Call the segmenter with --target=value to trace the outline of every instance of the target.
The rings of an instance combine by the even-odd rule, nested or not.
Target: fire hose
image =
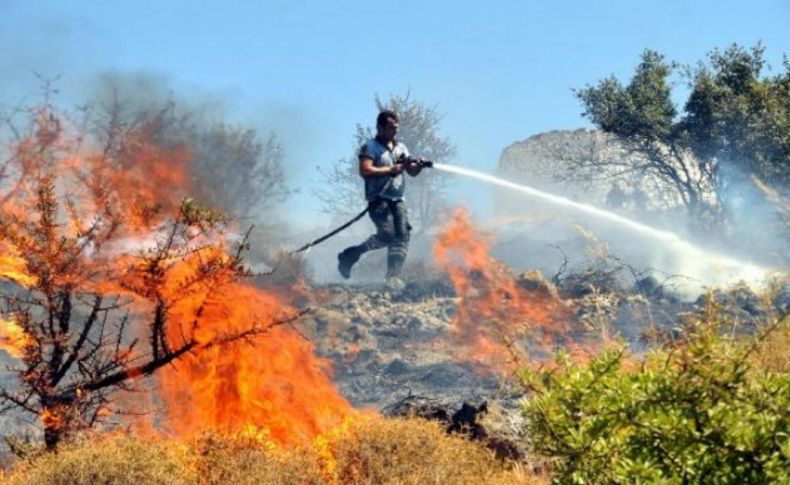
[[[323,242],[346,229],[358,221],[368,213],[369,207],[366,208],[347,222],[328,233],[308,243],[296,250],[291,253],[296,254],[307,250]],[[410,164],[419,166],[420,169],[433,167],[433,162],[429,160],[419,159],[406,156],[402,156],[394,163],[399,164]],[[390,186],[395,177],[391,175],[389,179],[378,195],[383,194]]]

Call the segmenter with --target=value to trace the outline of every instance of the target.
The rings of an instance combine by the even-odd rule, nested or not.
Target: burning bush
[[[208,428],[229,431],[252,428],[279,443],[308,440],[348,415],[350,407],[327,378],[328,364],[314,356],[311,345],[285,325],[299,314],[244,281],[253,274],[245,267],[242,254],[248,247],[247,236],[234,233],[216,212],[185,198],[192,187],[194,162],[186,145],[158,144],[147,124],[113,133],[103,146],[49,106],[35,110],[31,129],[10,146],[0,170],[0,277],[14,284],[0,294],[0,347],[16,358],[17,388],[0,390],[2,405],[36,415],[43,425],[45,442],[51,448],[70,433],[101,423],[117,423],[126,413],[118,392],[140,390],[142,379],[157,373],[160,396],[166,401],[166,429],[185,434]]]

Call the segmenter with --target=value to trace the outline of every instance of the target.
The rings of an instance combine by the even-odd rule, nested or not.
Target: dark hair
[[[378,114],[376,124],[377,127],[385,127],[387,119],[391,118],[397,121],[399,116],[392,110],[383,110]]]

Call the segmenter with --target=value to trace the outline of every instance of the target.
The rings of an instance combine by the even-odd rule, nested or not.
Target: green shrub
[[[758,356],[764,348],[765,336],[748,339],[723,335],[721,322],[710,318],[696,323],[681,342],[648,355],[638,361],[623,350],[606,352],[586,364],[572,364],[566,356],[558,356],[556,368],[539,372],[525,371],[526,383],[536,391],[525,407],[532,444],[537,453],[553,458],[558,483],[790,483],[790,429],[788,425],[790,405],[790,374],[761,366]],[[786,333],[788,320],[771,325],[773,331]]]

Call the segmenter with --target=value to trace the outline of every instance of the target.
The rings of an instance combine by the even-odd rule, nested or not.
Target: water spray
[[[567,198],[542,191],[526,185],[519,184],[488,174],[467,168],[440,163],[433,163],[432,167],[437,170],[468,177],[513,190],[548,202],[554,205],[585,213],[599,219],[612,222],[625,227],[637,233],[662,243],[679,256],[685,256],[695,263],[702,261],[707,262],[718,274],[718,281],[732,282],[742,280],[754,285],[763,282],[770,272],[769,269],[724,255],[705,250],[685,240],[673,232],[657,229],[618,214],[584,203],[577,202]]]

